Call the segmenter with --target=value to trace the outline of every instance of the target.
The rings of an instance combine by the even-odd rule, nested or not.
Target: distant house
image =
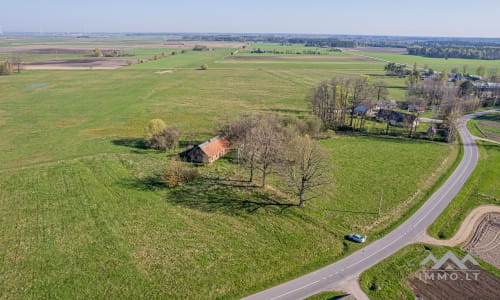
[[[229,141],[226,137],[219,135],[201,144],[195,146],[187,153],[187,157],[189,161],[201,163],[211,163],[221,157],[225,155],[230,149],[230,145]]]
[[[417,116],[400,112],[384,109],[380,109],[377,114],[376,120],[382,122],[389,122],[390,125],[403,127],[413,128],[419,125],[419,121]]]
[[[424,105],[409,105],[408,108],[408,112],[417,112],[421,113],[425,112],[426,108]]]
[[[367,114],[367,113],[369,109],[365,106],[361,105],[354,107],[354,115],[357,116],[362,116],[366,114]]]
[[[381,101],[377,101],[374,106],[373,109],[374,110],[387,109],[391,109],[397,107],[397,101],[395,100],[385,100]]]

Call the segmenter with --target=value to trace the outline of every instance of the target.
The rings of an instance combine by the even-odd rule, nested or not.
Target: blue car
[[[366,240],[366,236],[362,236],[357,234],[351,234],[347,235],[347,238],[352,241],[359,243],[364,243]]]

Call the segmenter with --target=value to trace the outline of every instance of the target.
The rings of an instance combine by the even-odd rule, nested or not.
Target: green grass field
[[[332,51],[328,48],[314,47],[306,47],[303,45],[296,44],[290,45],[283,45],[275,43],[254,43],[244,46],[246,48],[238,49],[235,55],[239,56],[254,55],[258,56],[275,55],[293,55],[291,56],[300,55],[313,55],[346,56],[350,56],[349,54],[341,52]],[[253,53],[251,52],[257,49],[264,51],[272,51],[275,53]],[[317,52],[314,54],[310,53],[312,52]]]
[[[223,58],[234,49],[219,49],[205,52],[191,52],[117,70],[95,71],[28,71],[0,78],[0,287],[0,298],[124,298],[226,299],[241,297],[325,265],[361,247],[343,240],[344,234],[355,231],[375,237],[399,220],[400,216],[423,200],[423,195],[456,158],[456,147],[436,143],[386,138],[338,136],[320,142],[330,152],[335,180],[333,187],[326,187],[303,209],[290,205],[292,200],[276,192],[219,185],[208,179],[218,174],[235,177],[240,173],[230,156],[200,170],[204,176],[197,184],[169,190],[158,184],[158,174],[172,155],[138,148],[136,143],[149,119],[160,118],[182,130],[181,142],[186,142],[188,133],[194,133],[196,140],[202,141],[214,134],[214,127],[234,117],[241,111],[258,111],[305,115],[309,111],[305,96],[312,85],[335,74],[382,74],[383,63],[357,61],[325,62],[308,61],[278,62],[228,61]],[[377,215],[379,194],[383,187],[384,195],[381,215]],[[202,63],[209,64],[209,71],[197,70]],[[279,178],[271,177],[272,185],[279,187]],[[32,87],[40,83],[48,84],[41,87]]]
[[[481,66],[485,66],[488,74],[493,70],[500,70],[500,60],[485,60],[463,59],[458,59],[452,58],[448,59],[440,58],[431,58],[418,56],[398,54],[378,53],[361,53],[361,54],[377,58],[407,65],[412,67],[416,62],[419,68],[422,68],[427,65],[430,68],[437,71],[446,71],[450,72],[453,68],[457,68],[458,72],[463,72],[465,65],[466,67],[466,71],[471,74],[475,74],[478,67]]]
[[[480,204],[499,204],[500,194],[500,188],[498,185],[498,178],[500,178],[500,150],[498,145],[478,141],[480,152],[480,159],[478,165],[473,173],[460,192],[439,217],[428,229],[429,234],[437,238],[447,239],[453,236],[468,213]]]
[[[484,115],[469,121],[468,126],[469,130],[475,135],[479,137],[490,139],[495,141],[495,140],[500,142],[500,113],[494,113],[490,114]]]

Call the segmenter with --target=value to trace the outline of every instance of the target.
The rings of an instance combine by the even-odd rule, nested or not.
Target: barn
[[[201,163],[211,163],[221,157],[225,155],[230,149],[230,145],[229,141],[225,136],[219,135],[201,144],[194,146],[187,154],[189,161]]]

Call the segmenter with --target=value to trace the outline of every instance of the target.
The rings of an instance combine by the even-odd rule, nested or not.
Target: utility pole
[[[382,204],[383,194],[383,189],[382,187],[381,192],[380,198],[379,201],[378,214],[380,217]]]

